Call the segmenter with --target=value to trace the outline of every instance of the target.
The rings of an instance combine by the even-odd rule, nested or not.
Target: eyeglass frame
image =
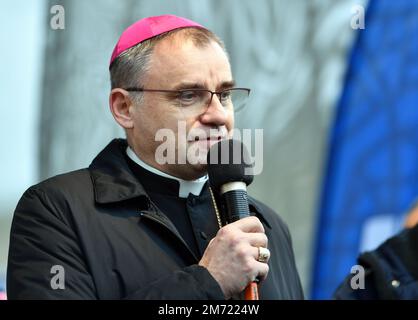
[[[213,96],[215,93],[218,97],[219,102],[222,104],[221,100],[220,95],[221,94],[227,91],[236,90],[242,90],[247,91],[248,96],[250,95],[251,89],[247,88],[240,88],[242,87],[234,88],[236,87],[226,89],[219,91],[212,91],[207,89],[201,88],[193,88],[176,90],[160,89],[152,89],[140,88],[131,87],[127,88],[123,89],[130,92],[155,92],[172,93],[176,93],[179,95],[184,92],[193,91],[204,92],[208,92],[212,95],[207,105],[208,107],[211,103],[213,98]]]

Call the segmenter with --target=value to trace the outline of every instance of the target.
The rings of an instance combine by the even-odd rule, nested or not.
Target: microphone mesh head
[[[222,140],[211,147],[207,155],[209,182],[211,186],[215,191],[219,192],[221,186],[229,182],[237,182],[241,181],[246,183],[247,187],[253,180],[253,163],[251,162],[251,158],[245,145],[240,140],[227,139],[229,140]]]

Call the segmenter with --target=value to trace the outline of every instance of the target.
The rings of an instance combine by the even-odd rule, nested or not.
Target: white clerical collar
[[[198,179],[189,181],[178,178],[165,173],[147,164],[140,159],[128,145],[126,152],[129,158],[143,168],[155,174],[166,178],[173,179],[179,182],[179,198],[187,198],[190,193],[197,196],[201,193],[203,187],[208,179],[208,176],[206,175]]]

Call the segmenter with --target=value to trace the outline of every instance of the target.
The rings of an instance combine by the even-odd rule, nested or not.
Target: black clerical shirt
[[[149,171],[142,167],[126,156],[129,167],[142,185],[150,198],[153,204],[159,208],[172,222],[191,250],[200,258],[205,250],[210,240],[215,237],[219,228],[209,189],[207,182],[202,189],[201,194],[197,196],[190,193],[187,198],[183,198],[179,197],[179,191],[180,183],[176,180],[161,176]]]

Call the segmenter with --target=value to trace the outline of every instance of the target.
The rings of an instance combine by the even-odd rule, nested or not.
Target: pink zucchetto
[[[187,27],[193,27],[204,28],[203,26],[191,20],[173,15],[162,15],[160,16],[147,17],[136,22],[123,31],[113,51],[109,66],[110,67],[113,61],[124,51],[146,40],[172,30]]]

